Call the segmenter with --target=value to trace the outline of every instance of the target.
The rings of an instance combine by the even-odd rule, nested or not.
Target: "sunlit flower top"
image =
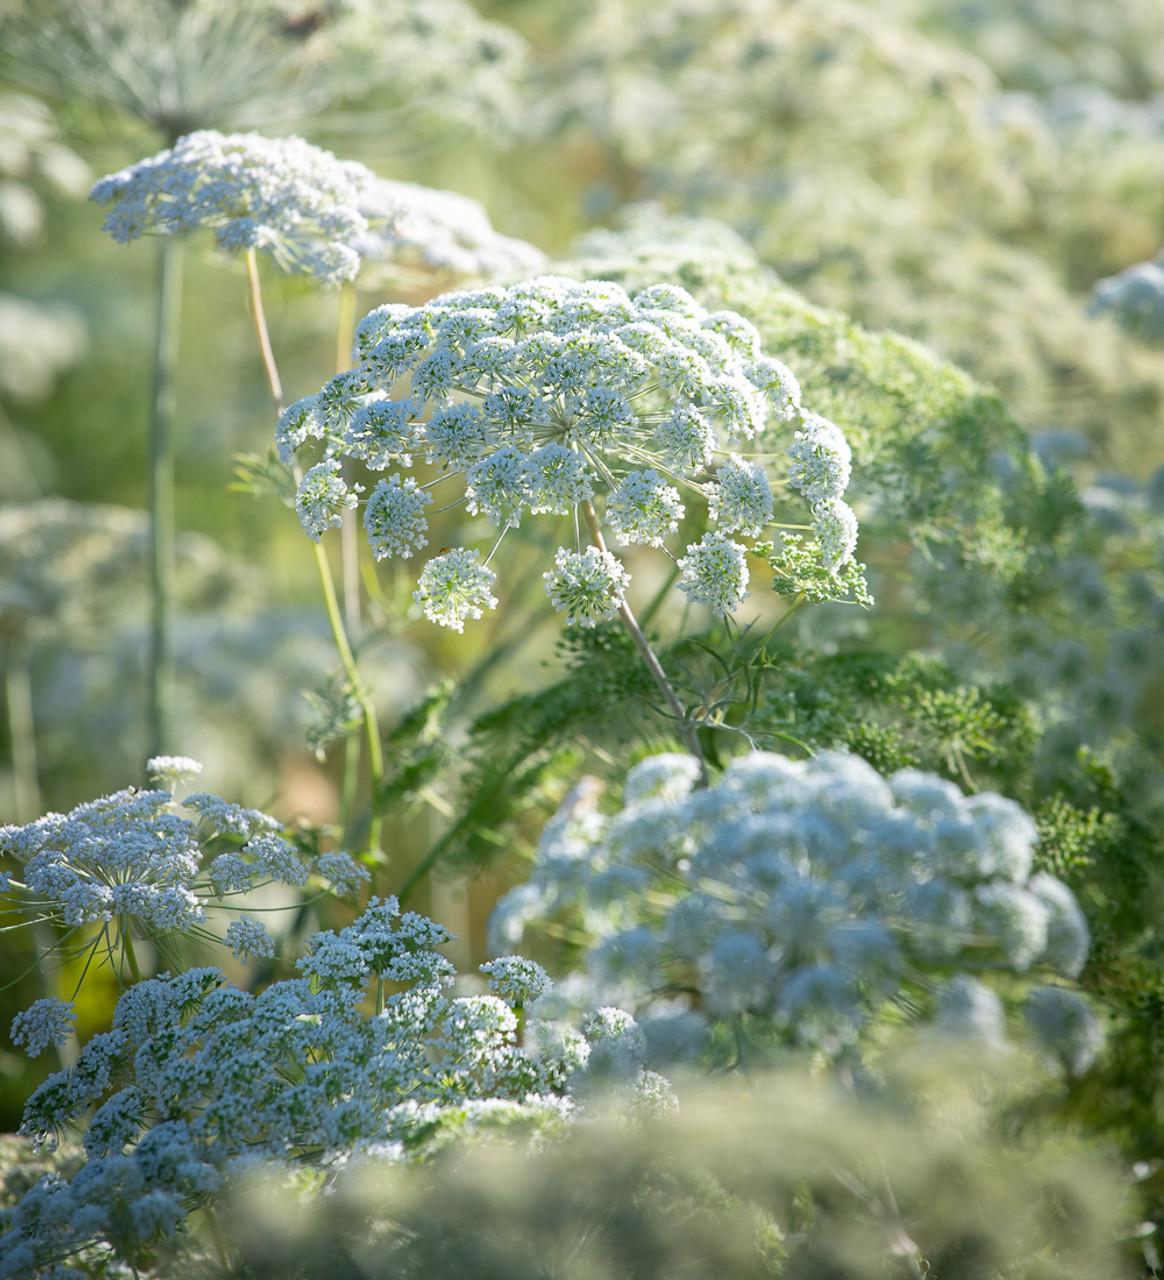
[[[545,574],[547,594],[570,623],[587,626],[616,613],[630,579],[617,557],[603,546],[584,547],[579,517],[601,521],[614,542],[666,548],[692,498],[706,504],[714,528],[679,559],[680,585],[690,599],[726,615],[748,595],[747,549],[737,538],[755,538],[774,521],[774,497],[766,463],[786,450],[794,461],[786,484],[809,500],[817,536],[814,551],[829,572],[852,562],[857,522],[842,499],[851,472],[849,448],[835,425],[801,410],[799,385],[788,367],[763,352],[757,329],[735,312],[710,312],[679,286],[655,285],[631,297],[617,284],[544,276],[518,285],[452,292],[418,308],[394,303],[371,312],[356,329],[355,366],[283,412],[276,434],[280,457],[289,464],[322,445],[322,460],[306,471],[297,506],[304,529],[316,539],[361,500],[337,466],[342,454],[388,475],[365,498],[364,523],[376,556],[412,556],[427,544],[426,505],[459,503],[497,528],[496,541],[532,513],[574,518],[574,546],[559,548],[553,569]],[[457,628],[493,604],[488,558],[462,547],[440,553],[424,565],[415,597],[431,620]],[[421,461],[435,468],[435,479],[403,475]],[[768,441],[772,426],[783,426],[790,439]]]
[[[109,209],[103,227],[121,244],[148,234],[171,234],[205,228],[213,230],[220,248],[230,253],[252,248],[270,253],[283,269],[333,284],[354,278],[361,260],[352,242],[369,227],[359,207],[360,192],[375,176],[360,163],[343,161],[298,137],[270,138],[254,133],[228,135],[206,129],[183,137],[171,148],[96,182],[90,198]]]

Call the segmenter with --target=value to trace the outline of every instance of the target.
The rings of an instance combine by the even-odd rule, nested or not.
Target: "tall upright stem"
[[[622,621],[653,679],[660,690],[669,709],[677,719],[680,733],[689,752],[699,762],[702,781],[708,781],[705,757],[694,725],[686,713],[656,655],[627,602],[623,600],[618,611]],[[593,503],[586,499],[580,506],[593,544],[603,553],[607,550]]]
[[[159,238],[155,289],[156,314],[149,438],[150,553],[151,615],[148,684],[148,721],[149,757],[160,755],[170,749],[170,716],[169,699],[172,671],[170,632],[175,535],[173,426],[176,413],[176,380],[179,346],[182,285],[183,241],[177,236],[169,235]]]
[[[384,779],[383,755],[377,716],[359,672],[345,627],[333,577],[326,553],[321,543],[314,543],[314,552],[330,626],[346,677],[361,710],[365,728],[371,781],[370,824],[367,845],[368,852],[379,852],[382,828],[377,799]],[[256,255],[253,248],[246,253],[251,308],[265,371],[277,414],[282,412],[284,401],[281,381],[271,345],[262,299]]]
[[[344,617],[349,633],[358,639],[361,623],[358,517],[354,510],[347,509],[342,513],[341,540],[341,553]],[[356,286],[354,282],[344,282],[340,288],[336,338],[335,369],[338,375],[351,367],[351,355],[357,306]]]
[[[14,820],[20,824],[32,822],[41,812],[33,701],[30,670],[27,652],[22,645],[19,650],[13,649],[7,655],[5,683],[6,702],[14,783]]]

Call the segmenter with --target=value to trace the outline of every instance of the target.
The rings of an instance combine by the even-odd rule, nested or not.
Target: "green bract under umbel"
[[[748,593],[747,539],[780,525],[784,500],[795,490],[811,505],[812,553],[840,597],[849,587],[858,523],[843,497],[851,472],[850,450],[838,427],[801,407],[798,381],[783,363],[766,354],[754,325],[732,311],[709,311],[681,287],[658,283],[631,296],[618,284],[545,276],[517,285],[448,293],[423,306],[383,305],[358,325],[353,355],[358,365],[283,412],[276,436],[281,459],[291,464],[322,444],[322,458],[303,475],[297,506],[304,529],[316,540],[359,500],[337,467],[340,456],[357,459],[374,472],[428,465],[423,481],[394,470],[368,497],[363,521],[375,556],[412,555],[426,545],[424,508],[436,493],[442,507],[460,503],[498,528],[497,541],[532,513],[585,519],[595,547],[560,548],[545,587],[571,624],[590,626],[619,608],[630,576],[598,540],[602,524],[611,541],[665,548],[694,496],[717,528],[685,549],[679,585],[689,599],[722,614],[733,612]],[[439,554],[424,567],[416,599],[429,619],[459,629],[473,610],[452,604],[472,586],[473,608],[490,607],[492,572],[463,549]],[[792,459],[775,500],[768,466],[783,456]]]

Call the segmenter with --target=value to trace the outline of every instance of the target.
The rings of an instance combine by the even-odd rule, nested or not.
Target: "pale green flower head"
[[[543,575],[550,600],[572,625],[593,626],[624,604],[630,572],[604,543],[655,547],[679,563],[679,585],[690,600],[724,616],[748,595],[750,539],[760,538],[791,503],[797,527],[804,527],[806,499],[818,540],[809,545],[818,574],[844,595],[853,569],[857,518],[841,500],[851,472],[850,451],[838,427],[801,408],[799,383],[789,369],[764,351],[756,327],[731,311],[708,312],[688,291],[671,284],[653,285],[632,296],[615,283],[542,276],[520,284],[449,292],[422,306],[386,304],[358,325],[353,355],[357,366],[283,412],[276,435],[281,460],[307,467],[298,507],[305,531],[317,539],[356,498],[338,471],[343,456],[389,474],[366,501],[365,522],[375,556],[414,556],[427,542],[425,507],[435,494],[441,510],[463,503],[467,514],[493,524],[492,549],[444,551],[422,569],[415,599],[428,619],[457,629],[495,603],[489,562],[502,537],[532,516],[569,521],[571,545],[558,548],[553,567]],[[667,546],[694,503],[717,528],[684,549]],[[791,459],[783,474],[770,474],[772,460]]]

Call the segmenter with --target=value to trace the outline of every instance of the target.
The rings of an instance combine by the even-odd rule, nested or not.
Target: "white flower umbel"
[[[856,516],[851,507],[839,499],[831,499],[813,504],[813,529],[824,563],[832,569],[852,560],[858,537],[858,524]]]
[[[1089,305],[1091,313],[1109,313],[1118,324],[1145,341],[1158,344],[1164,341],[1164,261],[1158,258],[1152,261],[1136,263],[1117,275],[1102,279],[1094,286]]]
[[[498,600],[491,593],[490,588],[497,575],[478,563],[479,552],[455,547],[429,561],[420,576],[414,598],[429,620],[461,632],[467,619],[480,619],[484,610],[495,608]]]
[[[424,506],[433,502],[432,495],[420,489],[415,479],[395,474],[387,480],[379,481],[368,500],[364,515],[364,526],[376,560],[391,555],[409,556],[427,544],[427,524],[423,512]]]
[[[787,451],[793,462],[788,481],[811,502],[815,504],[841,498],[847,488],[851,474],[851,450],[842,433],[834,424],[816,414],[804,413],[802,417],[803,428],[797,432]]]
[[[224,135],[211,129],[188,134],[169,149],[98,181],[90,196],[108,209],[104,229],[123,245],[145,234],[172,234],[204,228],[212,229],[219,247],[228,253],[251,249],[268,252],[284,270],[308,275],[328,285],[355,278],[360,258],[352,243],[369,227],[359,207],[360,192],[376,178],[361,164],[343,161],[297,137],[269,138],[255,133]]]
[[[681,573],[678,585],[692,603],[701,604],[720,615],[733,612],[748,594],[747,586],[749,575],[744,547],[715,530],[704,535],[702,539],[688,548],[687,554],[677,562]]]
[[[358,325],[353,354],[358,366],[285,411],[276,435],[281,459],[306,465],[311,450],[328,471],[307,470],[301,504],[305,527],[313,537],[338,521],[337,508],[351,499],[336,466],[345,454],[376,470],[410,466],[418,454],[441,471],[420,488],[437,492],[443,509],[464,501],[468,514],[482,516],[503,534],[528,514],[568,518],[578,530],[584,523],[597,552],[605,552],[604,525],[612,541],[665,548],[685,513],[681,492],[706,501],[718,533],[687,548],[685,590],[720,613],[731,612],[747,594],[743,547],[724,535],[757,538],[773,521],[772,487],[759,458],[779,457],[770,436],[782,432],[793,462],[788,480],[811,504],[839,501],[851,472],[849,449],[838,427],[800,408],[800,389],[790,370],[763,352],[755,326],[733,312],[709,312],[681,287],[660,283],[631,296],[617,284],[544,276],[521,284],[450,292],[418,307],[390,303],[372,312]],[[442,559],[417,595],[429,619],[460,628],[470,613],[441,607],[431,581],[453,565]],[[818,549],[827,575],[850,557],[851,528]],[[378,554],[411,554],[418,544],[410,539],[383,539],[378,515],[373,536]],[[576,621],[610,612],[614,577],[604,605],[570,612]],[[563,563],[579,572],[583,561],[559,561],[550,576],[565,591]],[[596,554],[585,558],[587,573],[609,563]],[[374,508],[386,501],[380,488],[368,501]],[[745,455],[756,441],[757,460]]]
[[[301,519],[313,538],[337,521],[336,508],[350,497],[337,468],[344,454],[377,469],[421,455],[439,474],[425,476],[421,488],[439,493],[441,512],[463,504],[499,530],[481,564],[443,552],[423,570],[414,596],[428,619],[458,629],[493,603],[492,580],[481,579],[503,537],[529,513],[569,521],[571,547],[559,547],[553,568],[543,575],[552,601],[574,625],[591,626],[618,613],[692,754],[703,757],[697,732],[627,602],[628,572],[607,551],[607,538],[663,547],[685,514],[679,488],[710,503],[725,529],[756,538],[772,518],[770,481],[742,451],[752,444],[763,459],[776,456],[766,435],[802,421],[797,381],[777,360],[762,354],[756,328],[733,312],[710,312],[676,284],[655,284],[632,296],[615,283],[544,276],[513,286],[454,291],[416,308],[393,303],[373,311],[358,325],[352,355],[358,366],[284,412],[276,432],[280,458],[299,467],[323,455],[302,480]],[[718,531],[687,547],[680,585],[691,598],[726,616],[747,594],[746,548]],[[814,599],[867,598],[857,562],[812,544],[794,560],[769,542],[754,547],[774,567],[773,589]],[[818,427],[847,450],[838,429],[813,416]],[[826,496],[838,497],[844,484],[836,477]],[[717,478],[707,472],[725,458]]]
[[[314,542],[318,542],[326,529],[343,527],[343,511],[356,508],[361,485],[349,488],[342,476],[339,461],[332,459],[316,464],[304,475],[297,492],[296,509],[301,525]],[[379,520],[373,515],[373,524],[369,532],[379,532]]]
[[[746,536],[757,537],[772,522],[773,502],[771,490],[767,477],[761,468],[732,453],[716,472],[715,480],[709,487],[709,515],[726,532],[738,531]]]
[[[831,752],[801,763],[774,754],[754,753],[731,760],[717,784],[699,790],[697,765],[680,754],[645,759],[627,774],[623,809],[608,818],[593,814],[587,828],[554,820],[545,828],[531,880],[501,899],[491,923],[491,944],[519,948],[532,937],[586,937],[586,972],[573,978],[592,1003],[616,1002],[638,1013],[647,1032],[659,1016],[673,1016],[675,993],[692,992],[688,1019],[754,1026],[762,1039],[777,1036],[837,1055],[857,1046],[864,1026],[887,1002],[914,1013],[931,1009],[939,1031],[1001,1044],[1005,1019],[1001,997],[980,984],[993,970],[1006,974],[1000,992],[1013,998],[1028,981],[1078,975],[1088,951],[1087,925],[1068,887],[1045,873],[1030,874],[1037,829],[1018,804],[994,794],[964,797],[955,786],[933,775],[905,769],[885,779],[859,757]],[[1073,1071],[1093,1059],[1095,1038],[1081,997],[1054,988],[1033,998],[1027,1012]]]
[[[605,515],[619,542],[624,545],[635,544],[662,547],[667,536],[677,531],[679,519],[684,511],[678,491],[667,483],[657,471],[648,469],[627,472],[618,488],[607,499]]]
[[[558,548],[554,569],[544,574],[547,595],[555,609],[566,613],[566,624],[592,628],[599,621],[613,617],[624,601],[629,575],[618,560],[610,553],[592,546],[580,553]]]
[[[19,865],[0,890],[5,915],[56,922],[72,932],[85,925],[115,925],[121,942],[129,944],[130,933],[152,936],[191,931],[210,941],[214,936],[204,928],[207,908],[275,881],[302,888],[313,876],[344,893],[353,884],[347,855],[323,855],[314,864],[304,859],[275,818],[206,793],[194,794],[178,804],[168,790],[143,791],[132,788],[80,805],[67,814],[51,813],[27,825],[0,827],[0,851]],[[202,766],[184,757],[154,760],[159,772],[194,772]],[[106,929],[78,948],[114,947],[114,930]],[[325,858],[342,858],[332,867]]]
[[[10,1034],[14,1045],[24,1048],[30,1057],[36,1057],[51,1045],[59,1047],[67,1043],[72,1032],[76,1016],[74,1005],[54,997],[39,999],[26,1010],[17,1014],[12,1022]]]

